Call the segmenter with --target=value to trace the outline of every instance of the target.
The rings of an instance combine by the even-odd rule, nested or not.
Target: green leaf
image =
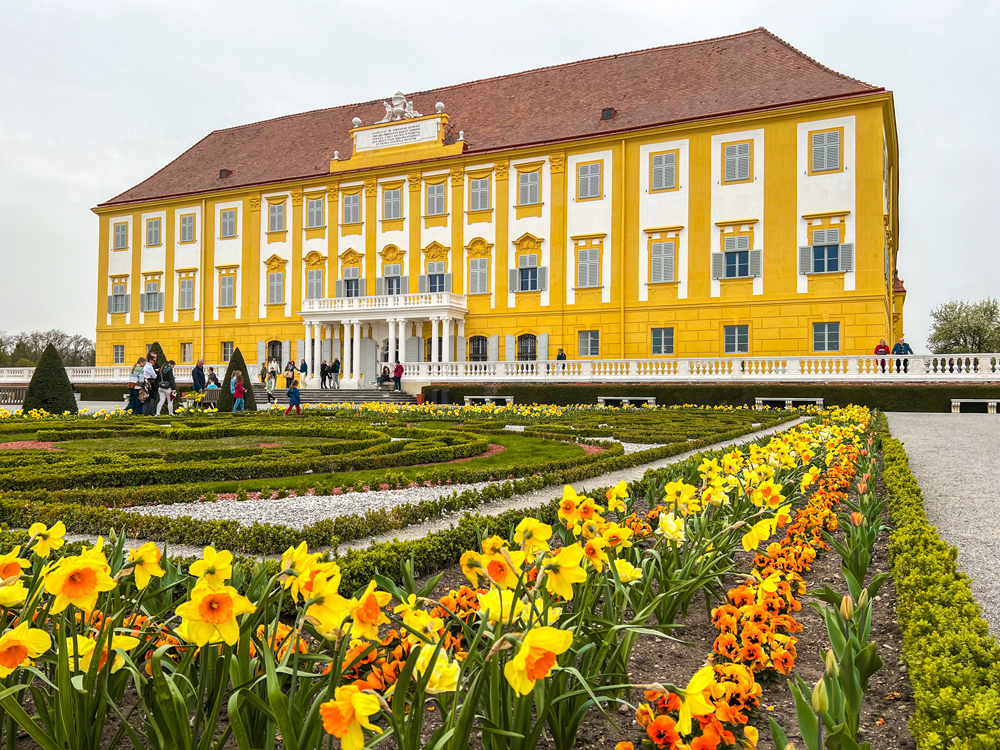
[[[811,692],[800,676],[796,676],[797,684],[789,679],[789,689],[794,699],[800,732],[808,750],[822,750],[817,743],[817,738],[819,723],[817,716],[813,710],[809,698]]]
[[[45,750],[64,750],[57,744],[39,727],[35,723],[22,707],[12,696],[13,692],[28,686],[18,686],[5,691],[0,696],[0,704],[19,727],[25,731],[39,745]]]
[[[783,750],[788,746],[789,742],[785,733],[773,718],[769,716],[768,718],[771,737],[776,750]]]

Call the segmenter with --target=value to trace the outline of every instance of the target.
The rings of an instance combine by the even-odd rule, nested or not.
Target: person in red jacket
[[[404,369],[400,362],[397,360],[393,371],[393,375],[395,390],[400,391],[401,389],[401,378],[403,374]]]
[[[883,337],[875,348],[874,353],[876,355],[887,355],[891,353],[891,351]],[[886,359],[881,359],[879,363],[883,374],[886,370]]]

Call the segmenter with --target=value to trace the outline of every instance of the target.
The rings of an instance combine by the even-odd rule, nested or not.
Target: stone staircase
[[[390,390],[366,389],[300,389],[302,404],[319,403],[365,403],[378,402],[398,404],[417,404],[416,398],[412,395]],[[253,387],[254,396],[258,405],[267,405],[267,400],[266,386],[254,382]],[[277,403],[287,405],[288,401],[285,388],[276,387],[274,393]]]

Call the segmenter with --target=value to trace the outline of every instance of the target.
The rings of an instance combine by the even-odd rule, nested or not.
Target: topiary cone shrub
[[[218,403],[218,411],[223,412],[232,412],[234,399],[230,389],[230,382],[237,370],[243,372],[243,381],[247,391],[244,398],[246,411],[256,411],[257,408],[252,387],[252,382],[246,364],[239,348],[236,348],[230,360],[224,377],[221,382],[221,392]]]
[[[35,409],[42,409],[52,414],[62,414],[67,411],[74,414],[78,413],[78,408],[69,379],[59,353],[53,345],[49,344],[40,358],[28,387],[22,408],[23,414]]]
[[[150,352],[155,352],[157,355],[157,370],[166,363],[168,359],[159,342],[154,342],[146,348],[146,355]]]

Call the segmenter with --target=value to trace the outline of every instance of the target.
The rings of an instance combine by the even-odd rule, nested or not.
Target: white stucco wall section
[[[260,258],[261,268],[258,294],[260,317],[266,319],[267,314],[268,284],[268,270],[265,262],[274,254],[287,261],[284,270],[284,313],[286,317],[291,315],[292,307],[291,293],[293,275],[296,271],[292,263],[291,223],[292,208],[290,191],[266,194],[262,196],[260,216],[261,225],[260,229],[261,245]],[[285,240],[268,243],[269,213],[269,204],[267,199],[286,196],[285,209]],[[238,210],[237,217],[237,236],[236,240],[240,240],[241,218]],[[216,250],[216,265],[224,264]],[[218,213],[216,219],[216,226],[220,227]],[[218,286],[217,277],[214,281],[216,290]],[[234,242],[235,247],[240,248],[239,242]],[[214,314],[218,317],[218,308],[216,307]],[[222,204],[223,209],[229,204]],[[242,207],[242,203],[234,205]]]
[[[420,216],[410,217],[409,190],[409,185],[405,175],[395,175],[380,180],[378,184],[376,209],[378,213],[377,217],[373,217],[376,221],[376,276],[380,278],[383,274],[381,253],[387,245],[394,245],[407,253],[408,245],[410,221],[420,221]],[[403,181],[399,187],[401,211],[403,222],[401,229],[385,231],[383,219],[384,215],[384,194],[387,183],[391,185]],[[408,260],[408,254],[404,259],[404,265]],[[370,286],[374,290],[374,280]]]
[[[447,271],[454,274],[453,279],[458,279],[463,272],[461,268],[455,268],[455,259],[464,258],[464,249],[451,247],[452,239],[452,224],[455,220],[464,221],[465,206],[460,205],[456,206],[452,204],[452,188],[448,169],[424,173],[421,185],[420,202],[420,217],[412,217],[412,220],[420,222],[420,247],[409,247],[409,240],[403,240],[404,244],[398,245],[405,253],[402,275],[410,277],[409,282],[412,289],[417,289],[417,282],[410,270],[411,253],[417,253],[419,274],[425,273],[426,261],[423,257],[422,250],[434,242],[450,248]],[[427,203],[426,193],[429,182],[425,178],[439,179],[445,176],[445,193],[446,225],[426,227],[423,220]],[[473,227],[485,227],[486,225],[478,224]]]
[[[201,251],[203,239],[203,219],[200,203],[196,205],[175,209],[174,244],[174,277],[173,281],[174,295],[174,300],[171,312],[173,322],[179,322],[179,298],[180,292],[179,285],[180,277],[176,269],[197,269],[194,281],[194,320],[198,323],[200,314],[200,295],[198,291],[202,273],[201,265]],[[195,227],[194,242],[186,243],[181,243],[181,216],[195,215]]]
[[[689,170],[689,141],[684,139],[641,146],[639,160],[639,215],[638,282],[638,301],[647,301],[649,297],[649,258],[646,229],[671,226],[684,226],[683,230],[678,233],[675,261],[679,300],[687,297],[688,276]],[[650,154],[678,150],[676,170],[677,190],[650,192]]]
[[[316,252],[325,257],[329,254],[326,236],[311,239],[307,238],[308,226],[308,204],[310,199],[321,198],[323,207],[323,224],[326,233],[331,231],[331,218],[336,218],[329,215],[330,209],[327,199],[326,187],[320,188],[311,188],[304,194],[302,210],[302,219],[300,229],[303,264],[296,272],[301,275],[301,286],[303,299],[307,297],[308,289],[307,283],[308,273],[304,260],[311,252]],[[329,284],[328,274],[324,272],[323,285],[324,296],[328,296],[326,290]]]
[[[243,235],[243,201],[233,201],[215,205],[215,222],[216,232],[214,256],[214,267],[205,269],[206,283],[211,283],[213,304],[211,320],[219,320],[219,278],[221,274],[218,266],[238,266],[234,290],[235,317],[238,321],[241,316],[241,291],[244,274],[242,262],[243,243],[245,239]],[[221,217],[222,211],[236,210],[236,237],[222,239],[221,234],[222,230]],[[262,234],[262,246],[271,250],[265,255],[269,258],[272,252],[276,252],[283,257],[288,257],[285,252],[273,249],[282,246],[290,247],[290,243],[276,243],[270,246],[266,242],[266,234]],[[286,203],[286,227],[290,228],[290,198]],[[267,203],[263,200],[261,214],[267,214]],[[262,231],[266,233],[267,225],[265,216],[265,223]],[[266,292],[266,277],[264,287]],[[286,277],[290,274],[286,270]]]
[[[341,266],[340,256],[350,248],[364,256],[366,251],[366,223],[370,219],[377,220],[377,216],[369,217],[366,211],[366,199],[362,181],[341,183],[337,205],[338,215],[336,225],[337,236],[336,240],[337,256],[333,265],[333,277],[328,283],[328,294],[332,297],[335,290],[335,280],[343,278],[343,270]],[[362,188],[360,192],[360,205],[361,233],[342,236],[344,203],[345,195],[355,190]],[[352,229],[357,225],[351,225]]]
[[[743,219],[757,219],[754,229],[754,249],[763,249],[762,273],[767,274],[767,251],[763,247],[764,225],[764,182],[765,146],[763,129],[754,129],[713,136],[711,150],[711,225],[712,237],[711,252],[721,251],[721,238],[722,228],[715,225],[721,221],[733,221]],[[749,182],[723,185],[722,180],[723,157],[722,152],[723,145],[736,141],[752,141],[753,180]],[[763,276],[753,278],[753,295],[763,294]],[[711,297],[721,296],[721,282],[714,278],[711,282]]]
[[[501,251],[507,253],[507,269],[517,269],[515,242],[526,233],[542,239],[539,265],[550,266],[549,279],[550,286],[552,275],[551,265],[559,260],[550,258],[551,230],[551,211],[552,201],[550,164],[548,158],[542,159],[539,198],[542,203],[540,216],[517,219],[515,206],[518,202],[518,178],[517,165],[539,162],[540,158],[531,158],[510,161],[507,199],[509,209],[508,236],[509,240],[507,249],[494,246],[493,256],[494,261],[491,265],[491,295],[496,287],[497,280],[495,259]],[[550,294],[547,290],[540,293],[540,305],[547,306],[550,302]],[[508,290],[508,307],[514,308],[517,295]],[[505,288],[508,280],[502,278]]]
[[[613,245],[612,226],[613,152],[608,150],[570,156],[567,160],[567,182],[569,197],[567,204],[566,281],[567,296],[566,304],[575,304],[575,289],[577,278],[575,243],[569,238],[579,235],[604,234],[601,271],[602,303],[611,302],[611,249]],[[579,187],[578,166],[582,163],[594,162],[602,159],[602,198],[592,200],[578,200]]]
[[[140,220],[141,226],[140,278],[135,280],[137,293],[145,293],[145,279],[144,274],[155,273],[161,273],[159,291],[165,291],[165,280],[162,275],[165,270],[166,244],[166,211],[160,211],[143,213]],[[148,235],[148,221],[157,219],[160,223],[160,229],[159,244],[151,247],[147,245]],[[163,311],[156,313],[142,313],[140,309],[139,300],[137,296],[131,301],[135,305],[134,311],[138,313],[138,318],[140,325],[148,319],[163,322]]]
[[[131,271],[132,253],[134,246],[132,215],[125,215],[116,217],[109,217],[108,232],[109,237],[108,248],[108,279],[106,279],[107,295],[112,295],[111,276],[128,276],[127,285],[127,293],[134,296],[141,287],[141,278],[133,280]],[[114,224],[127,224],[128,249],[114,251]],[[106,314],[107,325],[111,326],[112,320],[111,313]],[[131,306],[130,312],[126,314],[126,324],[131,324]],[[138,297],[133,297],[132,302],[138,311]]]
[[[797,238],[798,246],[810,245],[809,224],[802,215],[834,211],[850,211],[845,218],[844,243],[855,243],[855,268],[857,267],[859,248],[856,242],[856,124],[854,115],[797,123]],[[843,171],[826,174],[809,175],[811,148],[809,133],[818,130],[831,129],[844,127],[843,146]],[[844,291],[854,291],[856,283],[856,272],[852,271],[844,274]],[[808,275],[797,274],[797,292],[808,293]]]

